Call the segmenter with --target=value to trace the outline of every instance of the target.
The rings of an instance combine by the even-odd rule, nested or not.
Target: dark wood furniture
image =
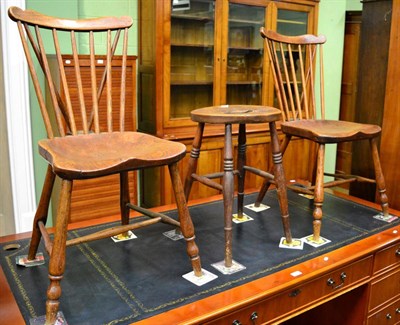
[[[400,131],[398,127],[398,123],[400,116],[400,90],[398,80],[400,69],[398,57],[400,49],[399,44],[400,5],[398,1],[386,0],[362,0],[363,8],[360,41],[360,50],[358,58],[358,66],[367,68],[359,69],[358,78],[357,102],[355,114],[357,122],[378,124],[383,128],[379,143],[382,168],[385,176],[388,197],[390,205],[400,210],[400,171],[398,167],[398,153],[400,149]],[[353,146],[353,155],[352,172],[365,174],[372,173],[372,165],[370,161],[365,159],[360,159],[366,149],[360,143]],[[349,191],[352,195],[361,197],[372,201],[376,200],[374,186],[357,186],[353,183]]]
[[[225,251],[224,258],[224,265],[228,268],[232,267],[232,225],[234,198],[234,176],[237,175],[238,184],[237,203],[237,218],[243,218],[243,205],[246,171],[270,180],[274,179],[276,185],[281,211],[284,232],[287,245],[291,244],[292,240],[289,222],[289,216],[285,177],[282,164],[282,155],[280,151],[276,122],[281,119],[281,113],[277,108],[263,106],[243,105],[225,105],[201,108],[191,111],[191,119],[199,124],[194,138],[185,180],[185,198],[189,198],[193,181],[197,181],[223,192],[224,210]],[[271,135],[271,145],[273,165],[273,174],[269,174],[258,167],[252,167],[246,164],[246,125],[268,122]],[[224,155],[223,172],[218,172],[206,175],[198,175],[197,166],[200,154],[204,129],[207,125],[223,124],[225,128]],[[232,127],[238,125],[239,129],[236,168],[234,168],[232,133]],[[222,184],[214,182],[215,178],[222,178]],[[269,156],[265,156],[266,161]]]
[[[359,52],[355,59],[357,60],[354,65],[358,65],[357,86],[354,121],[360,123],[371,123],[376,124],[382,127],[385,108],[386,84],[388,71],[390,34],[392,23],[393,12],[392,7],[392,0],[362,0],[363,7],[361,21]],[[351,172],[360,175],[373,176],[373,165],[371,160],[362,158],[367,149],[367,143],[353,143]],[[376,189],[375,184],[359,184],[355,183],[350,185],[350,194],[373,201],[376,199]],[[396,196],[388,193],[390,200],[396,201]],[[384,168],[385,173],[391,173],[390,169],[394,167]],[[393,177],[386,177],[387,183]],[[378,138],[378,145],[382,144],[380,143],[382,138]],[[394,138],[391,131],[390,141]],[[387,150],[382,146],[379,146],[383,150]],[[391,155],[395,152],[390,149]],[[398,179],[394,181],[398,183]],[[387,145],[391,146],[388,142]]]
[[[177,142],[172,142],[149,135],[125,130],[125,101],[127,64],[128,31],[133,22],[131,17],[111,17],[77,20],[62,19],[43,15],[34,11],[11,7],[8,14],[17,24],[44,122],[48,138],[39,142],[39,152],[48,161],[48,168],[38,208],[35,217],[27,262],[35,260],[38,247],[42,236],[49,256],[49,274],[50,284],[47,291],[46,314],[46,324],[54,324],[57,318],[61,289],[60,285],[65,269],[65,251],[67,246],[102,238],[126,233],[130,230],[160,222],[168,223],[175,227],[179,227],[187,242],[187,252],[190,257],[195,276],[202,276],[198,249],[194,241],[194,229],[185,200],[177,164],[185,154],[185,146]],[[70,214],[72,185],[74,181],[106,176],[114,174],[120,175],[120,205],[122,225],[77,239],[67,240],[67,226]],[[176,197],[179,216],[179,222],[162,214],[155,214],[130,203],[128,171],[158,166],[167,166],[170,172],[172,187]],[[49,207],[50,199],[56,177],[62,179],[56,219],[54,238],[50,237],[45,226]],[[77,39],[81,42],[79,49],[86,43],[90,59],[90,97],[85,99],[79,61]],[[61,53],[61,49],[67,53],[71,53],[75,64],[75,86],[69,89]],[[55,50],[62,87],[56,87],[50,71],[47,55],[49,50]],[[34,59],[38,61],[37,66],[44,74],[53,106],[46,105],[44,91],[39,81]],[[120,82],[113,83],[112,74],[116,67],[112,65],[113,56],[118,53],[122,56],[121,75]],[[100,78],[96,78],[95,54],[105,53],[106,64]],[[142,211],[150,220],[129,223],[130,209]],[[99,101],[106,101],[106,121],[104,130],[100,124]],[[45,49],[43,35],[51,29],[53,41],[52,47]],[[74,90],[78,92],[78,103],[72,103],[70,95]],[[114,108],[112,101],[113,95],[119,97],[119,103]],[[119,118],[113,121],[113,107]],[[61,45],[58,38],[70,40]],[[63,98],[58,90],[63,91]]]
[[[358,181],[363,182],[376,182],[379,198],[384,216],[388,216],[388,199],[386,195],[385,183],[381,168],[377,144],[377,139],[381,132],[381,128],[375,125],[325,119],[323,56],[322,47],[326,40],[324,36],[305,35],[299,36],[287,36],[262,28],[261,33],[265,40],[271,64],[275,85],[278,107],[282,110],[283,120],[281,130],[285,135],[281,149],[283,154],[293,137],[299,137],[317,143],[317,158],[315,179],[312,186],[301,188],[297,186],[289,186],[292,190],[314,196],[313,229],[313,240],[317,243],[321,242],[320,231],[323,214],[324,187],[330,187],[345,183]],[[375,180],[360,176],[336,174],[329,175],[335,177],[334,181],[324,183],[324,174],[325,145],[330,143],[353,142],[361,140],[368,140],[370,145],[375,174]],[[271,181],[265,180],[256,202],[256,206],[262,201]],[[319,79],[319,88],[315,86],[317,75]],[[365,154],[363,160],[368,160],[371,156],[365,157]]]
[[[358,71],[358,63],[357,59],[359,51],[361,24],[361,11],[347,11],[346,16],[344,41],[343,58],[343,64],[341,88],[340,101],[340,110],[339,119],[342,120],[354,122],[355,118],[356,99],[357,93],[358,81],[357,77]],[[345,142],[337,144],[337,149],[335,173],[343,173],[350,174],[352,166],[352,142]],[[340,186],[348,190],[350,185],[347,183]]]
[[[190,10],[178,11],[173,8],[172,1],[139,0],[138,102],[138,130],[184,143],[189,157],[197,124],[190,120],[190,111],[202,107],[224,105],[255,105],[274,106],[274,89],[267,56],[259,32],[260,26],[294,35],[316,32],[319,0],[206,0],[190,0]],[[224,131],[223,126],[209,125],[204,132],[199,170],[205,174],[223,169]],[[253,165],[258,165],[266,171],[272,165],[270,161],[263,158],[271,151],[270,146],[271,139],[267,124],[254,124],[247,127],[247,161]],[[295,139],[286,153],[284,164],[286,178],[311,179],[314,164],[297,158],[315,153],[313,144],[302,139]],[[170,195],[170,184],[163,170],[146,170],[141,176],[143,180],[141,191],[152,195],[144,195],[142,204],[147,206],[168,204],[174,200]],[[194,184],[191,193],[191,199],[218,194],[218,190]],[[261,187],[262,179],[248,173],[245,182],[247,188]],[[188,157],[183,162],[182,168],[187,165]],[[238,149],[234,138],[234,150]],[[280,124],[276,125],[280,134]]]
[[[316,319],[323,319],[326,325],[397,324],[400,320],[400,292],[399,288],[400,266],[400,227],[397,226],[364,239],[262,278],[167,312],[136,323],[142,325],[157,324],[232,324],[236,320],[244,324],[314,324]],[[0,325],[16,324],[25,324],[4,275],[0,269]],[[68,225],[70,230],[118,220],[119,216],[111,216],[106,218],[84,221]],[[339,285],[342,272],[346,272],[347,277],[343,286],[333,289],[326,284],[329,279],[334,279]],[[30,233],[7,236],[0,238],[0,242],[9,242],[17,239],[28,238]],[[373,208],[379,208],[376,204],[337,193],[335,194]],[[189,205],[204,203],[211,200],[221,199],[221,195],[207,199],[189,201]],[[164,206],[152,209],[156,212],[169,211],[174,206]],[[399,215],[398,211],[391,210],[392,214]],[[257,316],[253,323],[250,318]]]

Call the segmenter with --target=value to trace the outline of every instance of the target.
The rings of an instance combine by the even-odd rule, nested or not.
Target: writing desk
[[[261,278],[154,316],[135,323],[140,325],[155,324],[235,324],[264,324],[275,323],[298,324],[309,323],[319,317],[326,324],[393,324],[400,322],[400,227],[398,225],[343,247]],[[25,324],[14,299],[2,270],[0,270],[0,324]],[[70,224],[69,228],[73,229],[118,220],[118,216]],[[29,233],[0,237],[0,243],[29,237]],[[377,205],[362,200],[336,193],[341,196],[367,206],[378,209]],[[161,211],[169,210],[172,206],[164,206],[154,210]],[[204,200],[190,202],[191,206],[204,202]],[[208,200],[220,199],[219,195]],[[398,216],[397,211],[390,212]]]

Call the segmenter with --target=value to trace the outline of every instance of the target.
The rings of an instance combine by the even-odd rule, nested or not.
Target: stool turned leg
[[[384,216],[388,216],[389,214],[389,209],[388,198],[386,192],[386,187],[383,173],[381,167],[377,145],[377,141],[376,138],[372,138],[374,139],[370,139],[370,145],[372,153],[373,160],[375,173],[376,183],[383,214]]]
[[[314,193],[314,204],[313,219],[314,217],[313,226],[313,241],[317,243],[320,241],[320,237],[321,221],[323,214],[322,209],[324,197],[324,166],[325,148],[325,144],[319,144],[318,148],[317,157],[317,166],[315,186]]]
[[[193,142],[189,160],[188,165],[188,167],[185,179],[184,190],[186,200],[188,202],[191,189],[193,182],[192,174],[196,173],[197,169],[198,158],[199,158],[202,139],[204,128],[205,123],[198,123],[197,129]]]
[[[284,235],[286,239],[287,244],[292,243],[292,238],[289,219],[286,181],[282,161],[282,155],[279,144],[279,140],[275,122],[270,122],[269,124],[271,136],[271,147],[273,162],[275,185],[276,185],[279,204],[280,206],[282,222],[283,223]]]
[[[50,201],[55,179],[55,175],[52,170],[51,166],[49,164],[47,171],[40,199],[34,220],[32,233],[28,255],[28,260],[33,260],[35,259],[38,248],[41,238],[41,234],[38,223],[41,222],[45,225],[47,221],[49,206]]]
[[[225,132],[224,155],[224,163],[223,186],[224,219],[225,245],[225,267],[232,267],[232,210],[234,194],[233,162],[232,145],[232,124],[225,124]]]
[[[71,196],[72,188],[72,181],[67,180],[63,180],[61,186],[61,190],[58,207],[54,238],[49,264],[49,275],[50,283],[47,290],[46,313],[46,324],[54,324],[56,320],[57,314],[59,307],[59,299],[61,295],[61,290],[60,281],[62,280],[65,268],[65,256],[67,233],[67,228],[70,211]]]
[[[237,210],[238,218],[243,218],[243,208],[245,180],[245,171],[244,167],[246,163],[246,124],[239,124],[238,150],[238,154],[237,167],[239,173],[238,178],[238,183],[237,206]]]
[[[255,207],[259,207],[265,195],[268,190],[271,183],[270,179],[264,179],[263,183],[259,192],[256,200],[254,204]],[[291,136],[287,135],[286,135],[280,146],[280,152],[282,155],[283,156],[289,143],[291,139]],[[273,167],[274,169],[273,165],[272,168],[268,171],[271,173],[273,173]]]
[[[184,195],[183,187],[181,181],[178,170],[177,163],[175,163],[168,166],[171,178],[172,185],[174,192],[177,205],[179,220],[181,228],[182,233],[185,239],[187,246],[187,252],[191,260],[192,267],[194,272],[195,276],[202,276],[201,264],[199,254],[199,250],[195,242],[194,226],[192,222]]]

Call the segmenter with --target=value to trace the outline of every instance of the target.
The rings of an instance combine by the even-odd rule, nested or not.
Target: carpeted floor
[[[201,256],[203,268],[217,275],[218,278],[203,286],[199,287],[183,279],[182,275],[191,271],[183,240],[173,241],[161,234],[172,229],[169,225],[159,224],[135,231],[136,239],[115,243],[110,238],[67,248],[67,265],[64,279],[61,284],[63,290],[60,308],[69,324],[128,324],[248,282],[322,254],[366,237],[398,224],[399,220],[389,223],[372,218],[379,212],[370,208],[326,194],[324,205],[324,215],[321,235],[332,242],[318,248],[305,244],[303,250],[291,250],[278,247],[282,232],[279,208],[275,191],[270,191],[263,201],[272,208],[261,212],[244,211],[255,220],[240,224],[234,224],[233,241],[233,255],[235,260],[244,265],[247,269],[231,275],[223,275],[213,268],[211,264],[222,260],[224,249],[223,220],[223,207],[221,201],[191,207],[190,212],[195,225],[197,240]],[[29,240],[21,240],[21,249],[10,251],[1,250],[0,262],[9,282],[21,311],[26,320],[45,314],[45,300],[48,283],[47,272],[47,264],[36,267],[28,268],[15,265],[15,257],[27,253]],[[300,238],[312,234],[312,201],[289,191],[289,206],[293,237]],[[90,233],[94,228],[103,229],[104,225],[69,232],[70,239]],[[251,195],[246,197],[246,203],[253,203],[255,196]],[[176,212],[172,211],[168,214],[176,218]],[[43,246],[39,250],[44,252]]]

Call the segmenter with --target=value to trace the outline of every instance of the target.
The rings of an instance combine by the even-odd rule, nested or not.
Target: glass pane
[[[172,0],[171,25],[171,50],[170,73],[170,119],[179,118],[188,118],[190,111],[196,108],[212,105],[213,98],[214,46],[214,26],[215,4],[213,0]]]
[[[295,11],[282,9],[278,9],[277,32],[285,35],[294,36],[306,34],[308,33],[308,12],[300,11]],[[274,102],[273,104],[275,107],[279,107],[278,101],[276,96],[274,96]],[[297,61],[299,60],[299,53],[294,53],[294,60]],[[299,72],[296,68],[297,74],[297,79],[300,80]],[[285,55],[285,61],[288,62],[288,55]],[[283,67],[283,62],[281,62],[281,66]],[[287,63],[284,64],[287,65]]]
[[[289,10],[279,9],[278,12],[278,17],[277,32],[286,35],[294,36],[299,35],[306,34],[308,31],[308,12],[297,11],[293,11]]]
[[[262,82],[263,40],[259,33],[260,27],[265,26],[265,7],[250,6],[239,4],[230,4],[229,9],[228,55],[227,66],[227,91],[226,98],[227,104],[252,104],[257,105],[261,104]]]

